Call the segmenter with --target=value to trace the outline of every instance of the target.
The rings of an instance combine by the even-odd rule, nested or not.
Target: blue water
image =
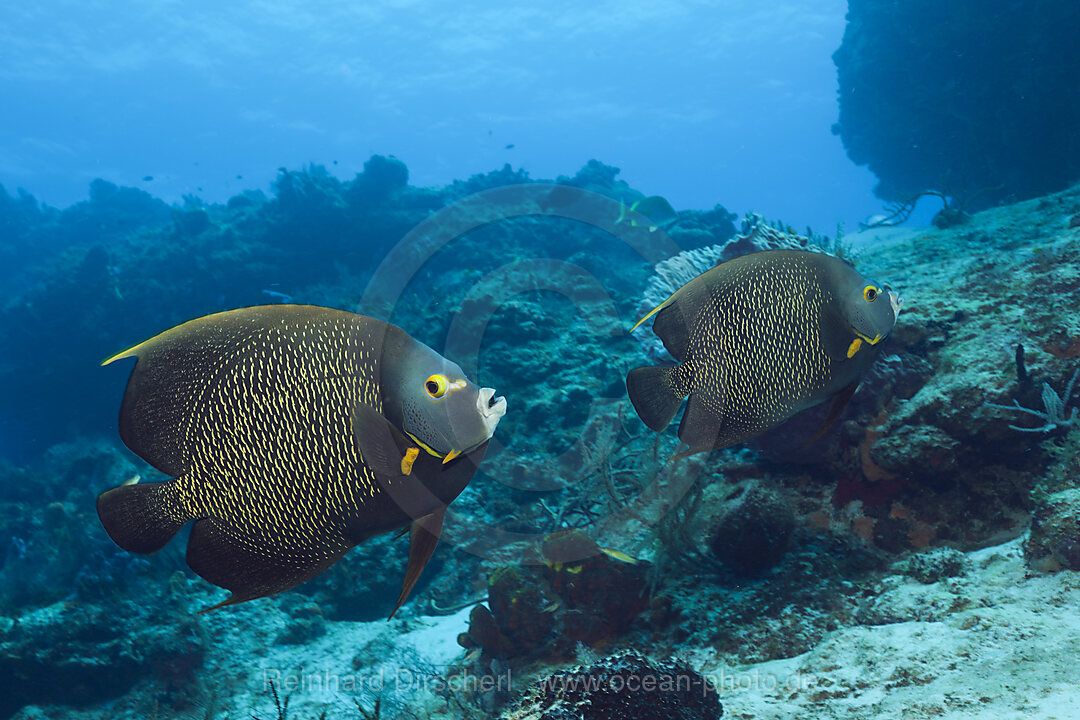
[[[441,184],[509,163],[543,179],[571,173],[592,157],[622,169],[624,178],[647,194],[665,194],[678,209],[709,208],[718,203],[740,214],[748,210],[831,233],[840,222],[850,229],[882,206],[872,195],[873,176],[850,162],[829,128],[836,118],[836,73],[830,58],[844,32],[844,0],[796,0],[773,8],[748,0],[721,3],[626,1],[583,4],[567,1],[510,7],[488,2],[280,2],[90,3],[50,1],[8,4],[0,13],[0,99],[0,184],[25,187],[43,202],[62,207],[84,198],[92,177],[141,188],[172,203],[188,193],[216,202],[247,188],[267,189],[278,167],[317,162],[349,179],[372,153],[394,154],[408,164],[415,185]]]

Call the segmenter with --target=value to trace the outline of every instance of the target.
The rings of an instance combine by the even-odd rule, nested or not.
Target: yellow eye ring
[[[446,395],[449,387],[449,382],[445,375],[431,375],[425,382],[425,389],[429,396],[435,399],[441,399]]]
[[[873,302],[876,298],[880,292],[880,290],[873,286],[866,286],[863,291],[863,297],[866,302]]]

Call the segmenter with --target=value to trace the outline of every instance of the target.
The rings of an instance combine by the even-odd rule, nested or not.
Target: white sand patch
[[[1068,720],[1080,716],[1080,574],[1066,572],[1051,576],[1027,576],[1020,551],[1020,539],[1009,543],[970,554],[975,568],[964,578],[949,578],[928,586],[896,575],[885,579],[886,590],[867,610],[866,625],[838,630],[808,653],[785,660],[729,667],[702,655],[696,662],[719,683],[726,718],[971,718]]]
[[[282,703],[289,696],[289,717],[317,717],[326,708],[329,717],[355,715],[357,699],[370,711],[378,697],[385,709],[434,699],[443,685],[447,666],[463,652],[455,638],[467,629],[470,607],[448,616],[372,622],[326,622],[327,634],[301,644],[277,645],[272,641],[291,620],[275,608],[263,606],[258,613],[247,613],[243,620],[235,616],[221,626],[222,635],[215,637],[206,669],[220,671],[220,678],[227,679],[228,699],[215,709],[215,717],[277,717],[269,687],[272,682]]]

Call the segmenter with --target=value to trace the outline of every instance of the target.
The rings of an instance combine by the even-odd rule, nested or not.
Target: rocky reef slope
[[[686,212],[663,233],[639,225],[613,233],[615,213],[591,224],[569,218],[568,186],[611,200],[640,197],[597,163],[539,195],[519,197],[511,218],[463,232],[411,276],[393,310],[395,321],[465,363],[511,398],[512,407],[482,472],[454,507],[444,540],[411,600],[392,623],[384,620],[405,565],[404,545],[389,537],[364,545],[312,583],[280,596],[204,615],[195,614],[224,595],[186,571],[179,541],[152,558],[132,557],[109,543],[93,515],[95,493],[137,475],[151,481],[156,475],[118,445],[112,417],[124,379],[119,375],[99,391],[75,392],[97,371],[90,360],[184,318],[225,305],[274,300],[273,293],[355,309],[395,237],[452,205],[484,218],[492,196],[470,205],[471,194],[525,183],[511,170],[441,189],[411,188],[393,164],[373,161],[391,180],[341,182],[317,173],[284,173],[275,199],[241,196],[226,206],[174,208],[167,224],[71,246],[38,260],[0,319],[34,355],[5,357],[6,412],[25,415],[45,453],[0,467],[0,667],[14,681],[0,713],[17,718],[206,717],[512,718],[559,701],[544,677],[695,674],[713,683],[705,701],[680,705],[690,717],[747,717],[1063,717],[1074,697],[1076,624],[1070,620],[1080,565],[1080,426],[1070,380],[1080,366],[1080,327],[1073,302],[1080,283],[1080,188],[980,213],[946,230],[874,230],[827,244],[905,296],[904,311],[884,353],[835,429],[810,446],[822,409],[808,412],[746,446],[670,464],[674,437],[650,432],[636,419],[620,384],[627,368],[649,362],[647,348],[629,334],[655,258],[731,240],[734,220],[727,211]],[[353,223],[385,228],[370,247],[351,243]],[[21,238],[65,219],[40,207]],[[488,320],[463,333],[460,324],[484,311]]]

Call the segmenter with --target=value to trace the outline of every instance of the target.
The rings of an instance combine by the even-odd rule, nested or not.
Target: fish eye
[[[446,395],[449,384],[448,379],[443,375],[431,375],[425,382],[425,390],[433,399],[440,399]]]
[[[873,286],[866,286],[863,291],[863,295],[864,299],[868,302],[873,302],[879,294],[879,290]]]

